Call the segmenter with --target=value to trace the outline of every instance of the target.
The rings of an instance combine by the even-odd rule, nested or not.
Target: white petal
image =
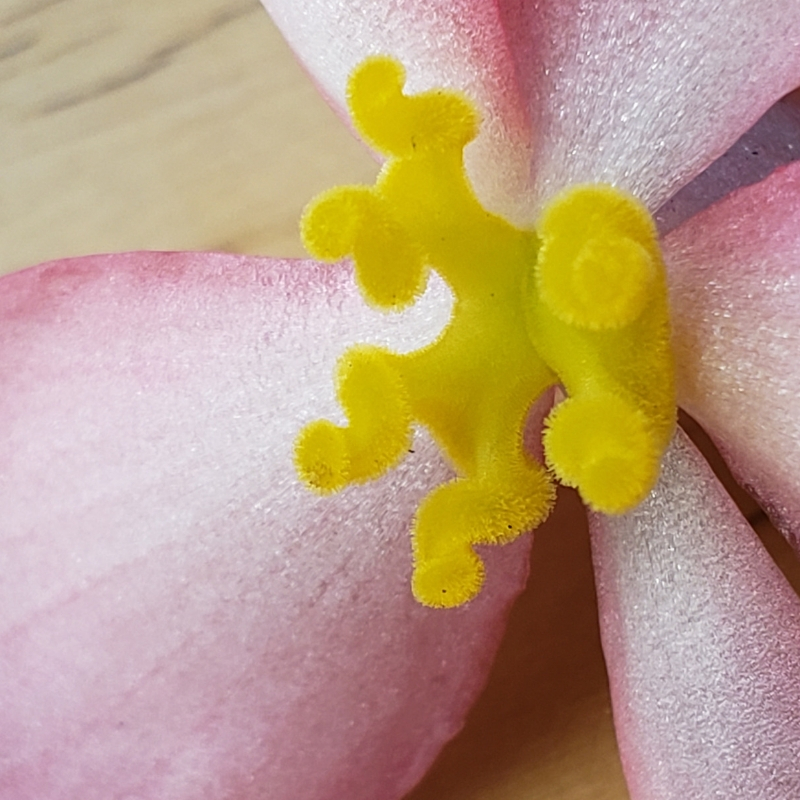
[[[329,498],[317,498],[298,483],[292,463],[292,442],[302,422],[337,412],[333,397],[333,365],[339,352],[355,340],[411,346],[446,321],[450,301],[440,285],[401,321],[366,309],[346,267],[209,254],[132,253],[55,262],[3,278],[0,299],[0,614],[0,797],[16,800],[107,800],[111,798],[329,800],[400,797],[422,776],[443,743],[457,731],[485,679],[511,601],[525,581],[528,541],[487,552],[488,587],[470,606],[446,612],[423,608],[411,597],[409,525],[420,497],[451,474],[430,441],[421,436],[405,464],[382,479]]]
[[[764,182],[742,189],[682,225],[663,241],[664,254],[669,270],[673,316],[679,403],[703,425],[721,450],[738,480],[753,490],[779,527],[800,551],[800,162],[781,169]]]
[[[800,791],[800,601],[691,443],[679,432],[665,457],[662,478],[650,497],[632,513],[614,518],[595,515],[591,523],[604,649],[609,670],[615,721],[624,767],[633,800],[715,800],[719,798],[797,800]]]

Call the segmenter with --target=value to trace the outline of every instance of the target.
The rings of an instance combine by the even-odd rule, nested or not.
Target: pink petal
[[[408,66],[412,91],[437,85],[456,86],[471,95],[484,110],[486,128],[467,159],[481,199],[494,209],[516,220],[533,219],[542,202],[570,183],[604,181],[630,190],[654,210],[735,142],[777,99],[800,83],[800,5],[794,0],[764,0],[754,14],[751,0],[721,0],[711,3],[689,0],[644,4],[639,0],[500,0],[405,0],[389,4],[375,0],[309,0],[301,4],[285,0],[261,0],[331,101],[342,109],[346,76],[353,65],[369,53],[382,52],[398,56]]]
[[[0,795],[18,800],[122,798],[336,798],[398,798],[418,780],[442,745],[457,729],[483,683],[510,604],[527,577],[527,541],[489,552],[487,590],[469,607],[447,612],[422,608],[410,597],[409,521],[419,498],[449,473],[426,436],[419,436],[407,463],[381,481],[321,500],[297,485],[291,460],[291,442],[301,422],[336,411],[332,393],[332,363],[346,343],[364,340],[410,345],[442,324],[449,311],[447,295],[437,286],[399,329],[398,321],[364,309],[345,267],[220,255],[135,253],[56,262],[3,279],[0,314],[2,435],[0,549],[0,720]]]
[[[404,0],[388,3],[377,0],[349,0],[345,3],[328,0],[306,0],[300,4],[291,0],[261,0],[330,103],[345,117],[345,85],[352,68],[370,54],[388,54],[401,59],[408,71],[407,91],[416,92],[438,87],[451,87],[464,91],[483,109],[484,126],[478,139],[466,149],[466,159],[477,190],[486,205],[514,219],[525,211],[531,153],[530,123],[501,10],[495,0]]]
[[[757,185],[742,189],[678,228],[664,240],[664,253],[670,272],[680,404],[704,426],[720,448],[738,480],[753,489],[775,521],[800,550],[800,358],[800,163],[793,163]]]
[[[607,182],[632,192],[653,211],[721,155],[782,96],[800,84],[800,5],[794,0],[764,0],[755,13],[751,0],[681,0],[644,3],[640,0],[555,0],[522,3],[504,0],[504,6],[521,10],[507,16],[522,74],[527,76],[533,129],[538,132],[536,157],[532,165],[538,200],[549,198],[566,185],[585,182]]]
[[[800,796],[800,601],[689,440],[679,432],[665,458],[662,477],[652,496],[633,512],[617,518],[594,516],[591,522],[603,644],[609,671],[615,721],[624,768],[633,800],[710,800],[714,798],[793,800]]]
[[[780,101],[773,106],[719,158],[675,195],[656,212],[655,219],[661,234],[665,235],[693,216],[742,186],[751,185],[765,179],[777,168],[800,159],[800,104],[790,95]]]

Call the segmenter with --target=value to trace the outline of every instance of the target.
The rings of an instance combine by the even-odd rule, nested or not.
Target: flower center
[[[341,186],[319,195],[305,210],[300,228],[309,253],[326,261],[352,256],[359,286],[368,303],[393,311],[413,303],[425,288],[428,268],[434,268],[450,286],[455,298],[451,320],[434,344],[403,355],[373,346],[357,346],[344,353],[338,365],[337,394],[350,423],[345,428],[321,420],[304,427],[296,443],[295,463],[303,481],[321,494],[375,478],[397,464],[410,447],[413,422],[424,424],[454,464],[459,477],[433,490],[419,507],[412,530],[414,594],[423,605],[453,607],[474,598],[483,583],[484,566],[472,546],[507,542],[544,521],[554,503],[553,477],[577,489],[590,508],[611,514],[629,510],[645,497],[657,479],[660,461],[676,421],[666,282],[652,217],[636,200],[606,185],[572,187],[551,202],[533,230],[520,229],[481,207],[466,177],[461,151],[476,136],[480,119],[474,105],[458,93],[442,90],[404,96],[404,69],[395,59],[372,56],[354,70],[348,86],[349,107],[358,133],[388,159],[373,187]],[[543,443],[548,470],[523,448],[523,431],[531,403],[553,384],[562,384],[568,396],[546,419]]]

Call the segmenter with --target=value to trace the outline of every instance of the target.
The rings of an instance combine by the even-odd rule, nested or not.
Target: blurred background
[[[321,189],[341,182],[370,182],[378,167],[321,100],[256,0],[0,0],[0,271],[5,272],[57,257],[136,249],[218,250],[265,255],[302,256],[296,221],[305,202]],[[553,519],[536,533],[529,588],[512,613],[509,630],[487,689],[460,736],[445,749],[433,771],[410,797],[414,800],[623,800],[627,797],[616,751],[598,630],[588,543],[581,507],[566,492]]]

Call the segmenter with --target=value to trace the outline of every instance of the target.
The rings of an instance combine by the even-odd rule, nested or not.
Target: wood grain
[[[320,189],[340,182],[371,181],[377,167],[318,96],[255,0],[0,0],[0,272],[54,258],[87,253],[136,249],[208,249],[278,255],[302,254],[295,223],[304,202]],[[415,800],[579,800],[623,800],[627,797],[615,746],[598,632],[586,530],[579,504],[568,498],[552,521],[537,533],[529,589],[513,612],[508,633],[489,684],[461,735],[448,746],[422,785],[409,796]]]
[[[0,269],[5,271],[59,256],[132,249],[218,249],[238,252],[301,255],[296,219],[306,200],[323,187],[345,180],[371,180],[376,166],[316,94],[256,0],[118,0],[4,0],[0,7],[0,135],[3,178],[0,199]]]

